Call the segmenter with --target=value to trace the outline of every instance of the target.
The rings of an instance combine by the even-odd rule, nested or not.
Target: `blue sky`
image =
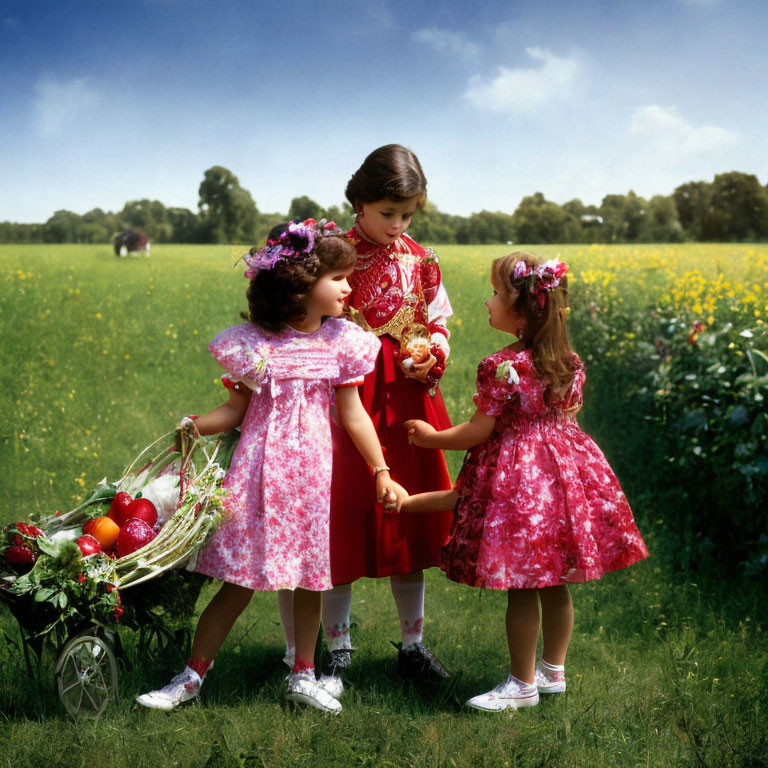
[[[305,193],[324,205],[340,204],[347,179],[371,149],[391,141],[406,144],[419,154],[429,182],[429,197],[444,211],[465,215],[482,209],[513,211],[523,196],[539,191],[560,204],[575,197],[596,204],[608,193],[668,194],[680,183],[734,169],[756,174],[764,185],[768,180],[767,101],[766,96],[768,5],[760,0],[532,1],[450,2],[286,0],[272,3],[255,0],[72,0],[0,0],[0,220],[43,221],[60,207],[82,213],[96,206],[118,211],[128,199],[149,198],[197,210],[197,192],[204,170],[216,163],[232,169],[263,211],[286,211],[292,197]]]

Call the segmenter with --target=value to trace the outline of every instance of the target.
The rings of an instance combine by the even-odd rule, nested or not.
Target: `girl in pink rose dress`
[[[418,446],[456,450],[469,449],[453,491],[439,491],[411,496],[401,509],[410,512],[455,507],[450,539],[442,551],[442,568],[450,579],[467,585],[508,591],[506,630],[510,660],[510,677],[493,689],[466,702],[476,709],[495,711],[538,704],[540,694],[565,692],[564,664],[573,626],[573,608],[567,583],[601,578],[604,573],[632,565],[648,554],[618,480],[597,445],[579,427],[575,415],[581,406],[585,367],[569,346],[565,316],[568,303],[567,264],[556,259],[542,264],[533,254],[517,252],[494,261],[492,268],[493,295],[486,303],[491,327],[514,335],[520,340],[480,361],[477,378],[476,412],[470,421],[440,432],[419,419],[405,422],[410,437]],[[542,609],[543,653],[537,665],[536,652]]]
[[[215,434],[241,425],[241,437],[222,487],[229,491],[226,517],[198,558],[196,570],[224,582],[220,590],[201,615],[187,667],[165,687],[138,697],[142,705],[166,710],[197,696],[208,668],[238,616],[246,608],[254,590],[293,590],[296,656],[288,682],[287,699],[334,713],[342,710],[338,700],[315,678],[313,661],[321,608],[321,592],[331,588],[329,526],[332,459],[331,412],[335,404],[339,420],[374,473],[378,498],[395,508],[407,494],[390,479],[373,425],[362,405],[357,388],[373,367],[380,345],[375,337],[340,317],[350,288],[347,279],[356,261],[355,251],[332,226],[320,227],[312,219],[278,228],[267,242],[267,246],[246,256],[250,321],[224,330],[208,346],[226,372],[230,400],[202,417],[188,417],[181,423],[200,434]]]

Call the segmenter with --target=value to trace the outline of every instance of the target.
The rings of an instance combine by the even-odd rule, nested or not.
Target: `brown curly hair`
[[[567,275],[562,277],[558,286],[546,292],[547,299],[542,308],[530,288],[530,281],[514,279],[515,266],[520,260],[532,267],[538,267],[543,261],[532,253],[517,251],[494,260],[491,275],[494,286],[513,311],[524,320],[525,324],[520,340],[531,350],[534,367],[541,379],[547,383],[545,398],[549,402],[562,398],[566,395],[572,384],[577,366],[569,340],[566,323],[566,315],[569,304]]]
[[[361,203],[371,203],[388,198],[398,203],[416,196],[418,208],[423,208],[426,202],[427,181],[418,158],[410,149],[398,144],[390,144],[378,148],[369,154],[360,167],[349,180],[345,192],[346,198],[356,211]]]
[[[295,261],[281,260],[271,269],[260,270],[251,280],[246,293],[249,309],[248,320],[258,326],[272,332],[280,332],[290,320],[299,321],[307,315],[303,303],[309,293],[321,277],[329,272],[350,269],[355,265],[357,257],[354,247],[346,240],[337,236],[325,236],[317,238],[315,247],[311,253]],[[270,238],[276,238],[289,224],[283,224],[270,231]],[[252,252],[259,247],[253,247]]]

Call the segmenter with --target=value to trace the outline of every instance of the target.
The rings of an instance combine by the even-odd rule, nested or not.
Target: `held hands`
[[[397,483],[391,479],[387,471],[379,471],[376,476],[376,489],[377,501],[383,505],[386,514],[399,514],[403,503],[408,497],[407,491]]]
[[[409,443],[414,444],[420,447],[429,447],[429,438],[437,434],[437,430],[425,421],[421,420],[409,420],[404,423],[404,427],[408,433],[408,439]]]

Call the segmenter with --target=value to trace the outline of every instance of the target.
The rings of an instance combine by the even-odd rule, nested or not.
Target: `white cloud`
[[[466,58],[475,57],[481,50],[479,45],[468,40],[459,34],[441,28],[424,28],[413,33],[412,40],[418,43],[423,43],[438,51]]]
[[[642,139],[653,149],[666,155],[679,157],[707,153],[729,146],[739,141],[739,134],[717,126],[707,125],[697,127],[690,124],[678,114],[676,107],[665,107],[657,105],[650,105],[637,109],[632,116],[629,131],[630,135]]]
[[[510,69],[504,66],[499,67],[496,77],[488,81],[478,76],[471,79],[464,95],[469,102],[477,106],[500,112],[517,113],[529,113],[553,102],[565,100],[570,96],[578,81],[582,69],[580,63],[574,58],[560,58],[550,51],[539,47],[526,48],[527,55],[541,66],[534,68],[520,68]]]
[[[37,95],[35,104],[38,118],[38,129],[42,135],[51,136],[58,134],[68,124],[75,120],[97,100],[97,93],[86,78],[75,78],[68,81],[60,81],[52,79],[43,79],[36,84],[35,89]]]

